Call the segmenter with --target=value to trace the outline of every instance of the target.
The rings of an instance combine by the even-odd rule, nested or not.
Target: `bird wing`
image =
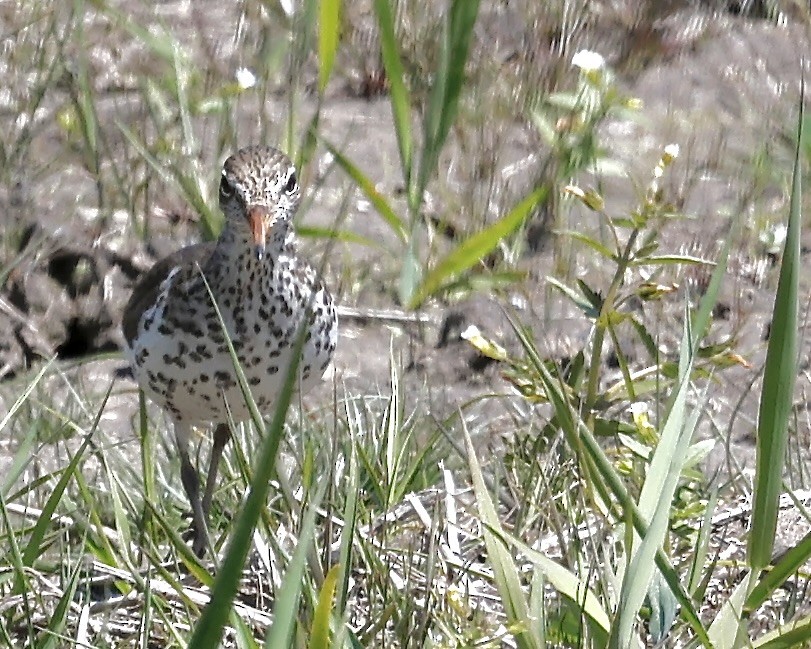
[[[127,344],[131,346],[133,341],[137,334],[139,323],[145,311],[149,309],[156,301],[159,294],[161,285],[173,270],[179,267],[183,276],[194,270],[198,266],[203,269],[215,248],[215,242],[206,242],[188,246],[177,251],[159,261],[139,279],[124,310],[122,318],[122,328]]]

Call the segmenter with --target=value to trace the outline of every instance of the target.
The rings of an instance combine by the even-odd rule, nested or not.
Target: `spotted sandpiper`
[[[299,368],[299,389],[304,391],[320,380],[332,357],[337,340],[337,316],[330,293],[312,265],[296,253],[291,221],[300,201],[300,189],[293,164],[282,152],[270,147],[256,146],[242,149],[225,161],[219,189],[219,204],[225,216],[225,225],[217,241],[186,246],[155,264],[136,285],[122,317],[127,356],[137,381],[153,401],[170,413],[173,420],[177,450],[181,461],[181,479],[192,508],[192,549],[201,558],[209,544],[207,522],[222,451],[230,435],[229,416],[236,422],[250,419],[227,346],[226,335],[230,338],[259,411],[272,407],[284,381],[295,347],[298,330],[305,328]],[[215,424],[211,456],[202,500],[198,473],[188,456],[192,426]],[[211,299],[213,293],[226,328],[224,332]]]

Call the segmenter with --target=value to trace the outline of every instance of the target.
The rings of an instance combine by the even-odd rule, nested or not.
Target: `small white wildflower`
[[[460,335],[462,339],[467,340],[471,340],[480,337],[481,333],[478,327],[474,325],[469,325]]]
[[[651,435],[655,433],[655,429],[650,421],[648,405],[641,402],[634,402],[629,408],[634,423],[640,433],[644,435]]]
[[[778,246],[782,246],[785,242],[787,234],[787,226],[781,223],[774,226],[773,231],[773,239],[774,243]]]
[[[628,408],[628,409],[634,418],[641,416],[647,416],[649,409],[647,404],[642,402],[633,402]]]
[[[294,14],[296,8],[294,0],[280,0],[279,5],[287,16],[290,17]]]
[[[605,58],[599,53],[587,50],[581,50],[574,55],[572,59],[572,65],[579,68],[585,72],[594,72],[602,70],[605,66]]]
[[[484,337],[478,327],[474,325],[469,325],[461,334],[461,338],[468,342],[482,354],[490,358],[501,361],[506,360],[507,356],[506,350],[496,343]]]
[[[665,156],[671,159],[675,159],[679,156],[680,148],[678,144],[672,143],[665,146],[664,151]]]
[[[245,90],[254,87],[256,84],[256,77],[250,69],[242,67],[236,70],[236,80],[241,89]]]
[[[786,225],[780,223],[760,231],[759,238],[764,247],[765,251],[770,254],[779,254],[784,246],[787,234],[787,229]]]

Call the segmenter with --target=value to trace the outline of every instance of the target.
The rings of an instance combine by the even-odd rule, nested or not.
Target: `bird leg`
[[[209,515],[218,472],[219,463],[223,453],[224,448],[230,438],[231,433],[227,424],[221,423],[216,426],[213,436],[213,442],[204,495],[202,501],[202,511],[207,520]]]
[[[177,448],[181,462],[181,480],[192,509],[192,523],[191,527],[192,537],[192,549],[199,558],[203,557],[209,541],[206,518],[200,496],[200,483],[198,474],[190,459],[188,449],[188,431],[180,425],[175,426]]]

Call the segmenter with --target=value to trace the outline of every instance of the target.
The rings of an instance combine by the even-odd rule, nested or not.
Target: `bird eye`
[[[293,171],[290,175],[285,186],[285,191],[288,193],[292,193],[297,188],[297,182],[296,175]]]
[[[228,180],[224,174],[221,179],[219,190],[220,197],[225,199],[229,199],[234,196],[235,190]]]

